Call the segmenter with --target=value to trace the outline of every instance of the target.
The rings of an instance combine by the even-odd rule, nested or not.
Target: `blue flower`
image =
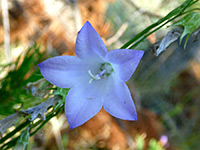
[[[110,114],[115,117],[125,120],[137,120],[137,116],[136,111],[129,89],[125,82],[129,80],[132,75],[137,67],[141,58],[142,58],[144,52],[135,50],[123,49],[118,49],[108,52],[105,45],[99,35],[91,25],[89,22],[86,22],[78,34],[75,46],[75,52],[78,57],[72,56],[59,56],[48,59],[38,65],[40,67],[41,73],[47,81],[55,85],[62,88],[71,88],[66,98],[65,109],[65,113],[69,124],[71,129],[81,125],[90,119],[98,113],[102,107]]]

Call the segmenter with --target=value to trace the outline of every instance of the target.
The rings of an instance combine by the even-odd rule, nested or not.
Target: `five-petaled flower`
[[[124,49],[118,49],[107,52],[106,47],[98,33],[95,30],[88,21],[87,21],[79,32],[77,38],[75,46],[75,52],[77,56],[59,56],[48,59],[38,65],[40,67],[41,73],[49,82],[59,87],[64,88],[71,88],[68,93],[66,98],[65,109],[65,113],[69,124],[72,129],[76,127],[81,125],[90,119],[99,112],[102,107],[110,114],[115,117],[125,120],[137,120],[137,116],[135,107],[129,90],[125,82],[129,80],[139,63],[139,62],[143,55],[143,51]]]

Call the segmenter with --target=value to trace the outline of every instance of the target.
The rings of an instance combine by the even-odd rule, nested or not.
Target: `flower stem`
[[[188,0],[186,1],[178,7],[177,8],[173,10],[164,17],[158,20],[158,21],[146,28],[122,46],[121,49],[128,48],[128,47],[130,48],[134,48],[147,37],[151,34],[156,31],[162,27],[166,24],[180,16],[186,13],[183,12],[186,10],[186,9],[194,4],[200,0]],[[158,28],[155,28],[152,32],[151,30],[156,27]],[[160,25],[161,24],[163,25]],[[157,26],[160,26],[158,27]],[[137,43],[134,43],[135,42]],[[130,46],[131,45],[133,46]]]
[[[19,125],[16,129],[9,133],[4,137],[1,139],[0,140],[0,144],[4,142],[8,139],[10,138],[18,132],[21,131],[21,130],[29,125],[30,125],[30,130],[36,128],[35,130],[30,133],[30,136],[32,136],[38,132],[49,120],[55,116],[56,116],[63,110],[64,106],[65,105],[60,105],[60,103],[56,105],[53,110],[46,115],[46,119],[45,121],[41,120],[37,121],[38,122],[32,123],[27,117],[27,120],[23,123]],[[18,139],[20,136],[20,135],[16,137],[11,139],[9,142],[3,144],[0,148],[2,150],[4,149],[8,149],[12,147],[17,144]],[[58,105],[59,105],[59,107],[55,107]]]

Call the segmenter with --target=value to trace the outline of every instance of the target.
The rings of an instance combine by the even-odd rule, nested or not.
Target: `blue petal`
[[[97,57],[104,58],[107,52],[107,51],[106,47],[104,43],[99,35],[89,22],[87,21],[79,32],[76,41],[75,48],[75,52],[78,57],[84,59],[84,58],[93,57]]]
[[[89,84],[89,82],[90,78],[87,78],[70,90],[66,98],[65,109],[65,114],[71,129],[75,128],[83,124],[94,116],[99,112],[103,105],[104,89],[105,87],[103,86],[106,82],[98,80],[99,81],[91,81],[93,82]]]
[[[127,86],[123,81],[119,79],[118,75],[114,74],[116,75],[112,75],[109,80],[109,86],[110,88],[105,97],[103,106],[106,111],[113,116],[120,119],[127,120],[137,120],[137,115],[134,103],[133,102],[130,92]]]
[[[64,88],[70,88],[78,81],[76,80],[81,80],[81,77],[88,74],[87,71],[87,65],[86,65],[78,58],[74,56],[59,56],[51,58],[50,58],[46,60],[38,65],[40,68],[41,73],[44,77],[47,80],[51,83],[59,87]]]
[[[133,50],[125,49],[118,49],[108,52],[106,58],[112,65],[114,70],[119,74],[120,78],[124,81],[128,81],[132,75],[135,71],[144,53],[144,51]]]

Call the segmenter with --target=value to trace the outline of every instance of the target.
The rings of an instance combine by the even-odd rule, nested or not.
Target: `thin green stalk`
[[[13,138],[12,140],[5,144],[1,147],[0,148],[1,150],[5,150],[10,148],[14,146],[15,146],[16,143],[19,137],[15,137],[17,138]]]
[[[127,48],[136,41],[141,38],[144,39],[142,40],[146,39],[141,37],[144,37],[145,33],[147,36],[147,33],[157,26],[161,24],[167,20],[168,20],[167,22],[174,20],[177,17],[173,17],[173,16],[177,15],[175,16],[178,16],[184,13],[184,10],[192,5],[198,1],[200,0],[193,1],[191,0],[187,0],[189,1],[186,1],[181,5],[175,9],[173,10],[164,17],[160,19],[156,22],[145,29],[139,33],[134,37],[122,46],[121,49]],[[172,18],[172,17],[174,18],[172,19],[169,18]],[[161,28],[156,28],[159,29]],[[158,30],[153,30],[156,31]],[[152,31],[151,33],[153,33]],[[149,33],[148,35],[150,35]],[[141,43],[141,40],[140,41]]]
[[[15,129],[11,132],[7,134],[7,135],[0,139],[0,144],[7,140],[8,139],[21,130],[25,127],[29,125],[30,121],[28,120],[25,121],[25,122],[21,124]]]
[[[182,14],[187,14],[188,13],[196,10],[200,11],[200,8],[195,8],[191,9],[187,11],[186,11]]]
[[[45,121],[43,121],[43,123],[36,129],[34,129],[36,130],[32,132],[31,131],[30,136],[32,136],[38,132],[50,119],[56,116],[60,113],[63,108],[64,107],[60,107],[57,111],[58,112],[55,112],[51,115],[47,116]]]
[[[193,11],[196,10],[200,10],[199,8],[195,8],[193,9],[192,9],[177,15],[171,19],[170,19],[161,25],[157,27],[157,28],[145,35],[139,40],[131,46],[130,45],[129,49],[137,48],[135,47],[138,46],[138,44],[148,37],[150,35],[155,32],[161,28],[165,25],[178,17]]]
[[[49,120],[60,113],[63,109],[63,105],[60,107],[55,107],[57,108],[53,110],[47,114],[46,119],[45,121],[41,120],[38,121],[30,126],[30,130],[36,127],[37,127],[34,131],[30,133],[30,136],[32,136],[38,132]],[[6,135],[4,138],[0,139],[1,143],[2,143],[13,136],[15,134],[25,127],[29,125],[30,125],[31,122],[27,119],[26,122],[25,122],[19,126],[14,130]],[[14,138],[10,141],[1,146],[0,149],[7,149],[13,147],[16,143],[18,139],[20,136],[20,135]],[[36,126],[40,125],[39,126],[39,127]]]
[[[145,39],[150,35],[158,30],[168,23],[175,19],[176,18],[180,16],[181,15],[178,15],[176,16],[162,24],[163,25],[158,26],[157,28],[145,35],[139,40],[130,47],[129,49],[133,49],[134,48],[141,42]]]

